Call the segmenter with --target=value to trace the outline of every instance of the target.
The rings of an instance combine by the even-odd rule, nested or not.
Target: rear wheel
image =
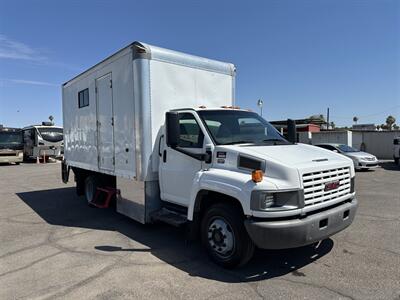
[[[85,198],[89,206],[90,204],[91,206],[91,201],[92,201],[94,197],[98,186],[100,186],[99,183],[99,181],[97,177],[93,175],[89,175],[91,176],[86,177],[84,187],[84,192]]]
[[[231,268],[246,264],[251,258],[254,252],[254,244],[248,235],[243,223],[244,219],[242,214],[234,206],[226,204],[220,203],[211,206],[204,216],[202,221],[201,232],[202,241],[211,259],[216,263],[226,268]]]

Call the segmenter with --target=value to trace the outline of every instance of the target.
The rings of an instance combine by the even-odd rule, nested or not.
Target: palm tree
[[[359,119],[357,116],[355,116],[353,117],[353,121],[356,125]]]
[[[330,122],[330,127],[331,129],[335,129],[336,126],[334,122],[332,122],[334,121]]]
[[[396,121],[396,119],[391,115],[389,115],[386,119],[386,123],[389,130],[392,130],[393,125]]]

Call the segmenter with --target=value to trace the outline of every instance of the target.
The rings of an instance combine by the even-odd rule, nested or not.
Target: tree
[[[313,115],[309,117],[309,122],[312,124],[317,124],[319,125],[326,124],[326,122],[324,117],[321,113],[320,115]]]
[[[353,121],[356,125],[359,119],[357,116],[355,116],[353,117]]]
[[[386,124],[388,129],[391,130],[392,130],[393,125],[396,121],[396,119],[391,115],[389,115],[386,119]]]
[[[55,124],[53,122],[54,118],[51,114],[48,118],[53,125]]]
[[[336,127],[335,123],[333,121],[329,123],[331,124],[329,125],[331,129],[335,129]]]

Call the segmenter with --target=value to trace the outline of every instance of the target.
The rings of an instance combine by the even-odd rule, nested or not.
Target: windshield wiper
[[[274,142],[274,145],[278,144],[275,142],[281,142],[283,144],[288,144],[290,143],[285,140],[276,138],[272,138],[270,139],[266,139],[261,142]]]
[[[233,141],[235,142],[231,142],[220,144],[223,145],[229,145],[240,144],[251,143],[255,143],[252,141]]]

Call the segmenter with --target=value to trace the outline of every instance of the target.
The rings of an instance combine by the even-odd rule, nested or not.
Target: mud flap
[[[70,166],[67,165],[64,160],[63,160],[61,164],[61,174],[63,183],[67,183],[69,179]]]

